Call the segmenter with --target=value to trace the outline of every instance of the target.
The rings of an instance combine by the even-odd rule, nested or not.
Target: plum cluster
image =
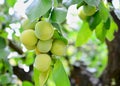
[[[20,40],[28,50],[35,50],[36,54],[35,62],[34,63],[34,67],[38,69],[39,71],[43,72],[47,71],[50,67],[52,61],[51,57],[52,59],[52,55],[60,56],[64,56],[66,51],[66,48],[67,46],[63,40],[55,38],[54,36],[54,32],[58,30],[55,30],[51,23],[50,23],[46,21],[40,21],[35,24],[30,24],[30,26],[32,26],[32,27],[29,27],[29,26],[27,23],[29,21],[25,22],[25,24],[23,24],[24,27],[26,23],[27,24],[26,29],[21,33]],[[28,27],[31,28],[29,30]],[[35,29],[32,28],[34,27]]]

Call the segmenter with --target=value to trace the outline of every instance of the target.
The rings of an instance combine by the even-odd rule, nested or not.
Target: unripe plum
[[[38,39],[37,38],[35,35],[34,30],[27,30],[23,31],[20,37],[20,41],[25,45],[28,46],[32,46],[36,45]]]
[[[42,21],[38,22],[35,26],[35,34],[37,37],[38,38],[41,40],[47,40],[51,39],[54,33],[54,29],[52,25],[48,22],[45,21]]]
[[[25,49],[31,50],[35,49],[36,46],[34,44],[33,46],[23,45],[27,48]]]
[[[65,43],[63,42],[65,41],[59,40],[55,40],[53,43],[51,50],[51,51],[54,55],[63,56],[66,54],[66,47],[67,47]]]
[[[40,54],[38,55],[37,55],[35,59],[34,66],[35,68],[42,72],[44,72],[48,70],[51,64],[51,57],[47,54]]]
[[[37,55],[41,54],[39,50],[38,50],[36,46],[35,51],[36,55]]]
[[[52,41],[54,40],[50,39],[45,41],[39,40],[37,44],[37,48],[40,52],[45,53],[47,53],[49,50],[50,52],[50,50],[52,46]]]
[[[81,18],[79,19],[85,20],[87,17],[83,10],[83,6],[79,8],[78,11],[78,16]]]
[[[83,10],[86,16],[89,16],[93,15],[96,11],[96,7],[88,5],[84,5],[83,8]]]

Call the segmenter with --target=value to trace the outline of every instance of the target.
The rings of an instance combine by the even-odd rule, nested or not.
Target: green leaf
[[[102,21],[96,28],[95,31],[97,38],[102,42],[104,42],[107,30],[107,28],[106,30]]]
[[[68,77],[65,71],[61,61],[59,60],[58,59],[54,65],[54,68],[52,72],[53,79],[56,85],[57,86],[70,86],[70,82]]]
[[[29,66],[29,65],[33,64],[34,60],[34,52],[28,52],[26,57],[25,60],[25,64]]]
[[[49,70],[45,72],[41,72],[40,76],[39,77],[40,86],[44,86],[46,82],[48,79],[51,69],[49,69]]]
[[[58,0],[54,0],[54,7],[57,7],[59,3],[58,4]]]
[[[101,17],[100,16],[99,11],[97,12],[92,16],[91,16],[89,20],[88,19],[89,25],[91,30],[94,30],[101,21]]]
[[[76,4],[78,4],[84,1],[82,0],[63,0],[63,2],[62,2],[64,6],[68,7],[67,8],[71,5]]]
[[[89,26],[87,22],[83,22],[83,23],[78,33],[76,41],[76,46],[80,46],[87,42],[88,40],[92,34],[92,32],[89,28]]]
[[[11,82],[11,80],[12,82],[11,77],[9,73],[5,73],[5,74],[0,75],[0,86],[2,83],[2,86]]]
[[[105,29],[109,30],[110,28],[110,22],[111,24],[110,19],[109,17],[105,23],[104,21],[104,26],[102,26],[106,28]]]
[[[59,34],[63,34],[61,32],[61,28],[60,24],[56,23],[52,23],[52,25],[61,33]]]
[[[41,72],[34,67],[34,78],[35,86],[44,86],[48,78],[51,71],[51,68],[49,68],[49,70],[45,72]]]
[[[100,2],[100,0],[83,0],[89,5],[94,6],[98,6]]]
[[[12,7],[13,7],[16,2],[16,0],[6,0],[7,4]]]
[[[11,74],[13,74],[13,70],[11,65],[10,64],[8,59],[6,58],[3,59],[3,60],[5,64],[4,65],[7,72],[8,70],[9,74],[13,75]]]
[[[52,0],[34,0],[31,5],[28,5],[30,6],[26,9],[26,13],[29,19],[32,21],[36,20],[36,19],[41,17],[42,16],[47,13],[47,12],[52,6]]]
[[[107,20],[109,16],[109,12],[107,8],[105,6],[103,2],[104,1],[101,1],[98,7],[101,18],[105,23],[106,21]]]
[[[107,32],[106,37],[109,41],[112,41],[113,40],[115,36],[114,37],[114,32],[118,30],[118,27],[116,23],[112,20],[111,21],[110,28]]]
[[[8,48],[3,48],[5,49],[0,49],[0,59],[5,58],[9,55],[10,51],[9,52]]]
[[[56,29],[54,32],[53,39],[58,39],[64,41],[64,42],[67,46],[68,43],[68,40],[62,36],[61,35]]]
[[[55,23],[61,23],[65,21],[67,14],[67,10],[64,8],[54,8],[51,14],[51,21]]]
[[[0,49],[2,49],[6,47],[6,40],[2,37],[0,37]]]
[[[34,85],[30,82],[28,81],[23,81],[22,84],[22,86],[32,86]]]
[[[0,71],[4,66],[4,65],[1,59],[0,61]]]
[[[34,78],[35,86],[40,86],[39,78],[40,72],[41,71],[37,70],[34,66],[34,77],[33,75]]]

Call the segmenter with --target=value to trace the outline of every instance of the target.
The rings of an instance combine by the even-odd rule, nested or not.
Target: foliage
[[[14,9],[12,14],[11,9],[15,8],[15,6],[18,1],[16,0],[3,0],[6,1],[2,4],[0,4],[0,12],[1,10],[0,17],[0,85],[5,86],[11,86],[15,85],[30,86],[42,86],[46,84],[46,85],[51,86],[70,86],[70,79],[69,81],[71,70],[72,70],[71,66],[77,61],[83,61],[87,66],[87,68],[92,74],[93,72],[95,77],[99,77],[106,65],[107,61],[107,51],[106,46],[104,42],[107,40],[112,41],[114,38],[114,32],[117,31],[117,26],[112,17],[110,13],[111,9],[110,6],[114,7],[114,11],[119,20],[120,18],[120,9],[115,7],[114,3],[113,6],[101,0],[35,0],[27,7],[26,12],[25,12],[29,21],[27,25],[29,26],[33,22],[35,23],[41,21],[46,21],[50,23],[54,28],[54,30],[53,39],[57,39],[61,40],[66,44],[64,45],[68,44],[68,46],[67,51],[65,56],[59,56],[53,55],[52,59],[52,63],[49,69],[45,72],[41,72],[34,67],[33,65],[36,55],[35,51],[31,50],[27,51],[25,47],[20,41],[20,34],[25,30],[21,23],[25,17],[22,15],[17,14]],[[80,7],[85,6],[85,5],[92,6],[96,8],[96,9],[95,13],[89,16],[85,15],[83,15],[87,18],[84,20],[78,17],[78,13],[74,13],[73,13],[75,9],[77,12]],[[15,70],[16,67],[22,70],[32,77],[30,81],[24,80],[25,81],[20,80],[19,74],[15,73],[18,70]],[[74,10],[70,10],[71,6],[75,6]],[[76,18],[78,19],[75,23],[73,18]],[[23,4],[30,2],[26,0],[27,1]],[[73,14],[69,14],[69,12],[73,12],[71,13]],[[51,52],[50,53],[48,52],[52,57]],[[70,16],[69,19],[66,18]]]

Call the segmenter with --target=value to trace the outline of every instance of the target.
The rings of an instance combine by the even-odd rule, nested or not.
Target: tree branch
[[[10,49],[11,48],[20,54],[23,54],[23,52],[21,48],[12,41],[13,40],[8,39],[9,45]]]

